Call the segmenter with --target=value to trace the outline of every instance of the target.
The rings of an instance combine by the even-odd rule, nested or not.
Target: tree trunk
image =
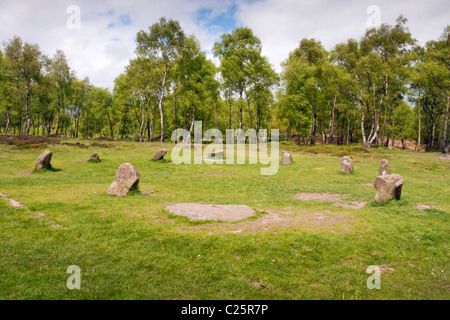
[[[329,129],[329,133],[328,144],[333,144],[334,133],[335,119],[335,109],[337,98],[337,94],[335,94],[334,100],[333,102],[331,114],[330,118]]]
[[[449,111],[450,96],[447,96],[447,104],[446,109],[445,122],[443,135],[442,142],[442,149],[445,149],[447,145],[447,131],[448,127]]]
[[[120,139],[119,138],[119,135],[121,127],[122,121],[123,112],[121,110],[121,113],[119,123],[118,129],[116,135],[116,140]]]
[[[130,105],[129,110],[130,116],[132,124],[132,128],[133,136],[132,140],[134,141],[135,137],[135,124],[132,114],[131,106]]]
[[[421,97],[420,92],[419,90],[418,105],[418,140],[417,151],[421,152],[421,102]]]
[[[314,96],[312,108],[312,120],[313,120],[311,125],[310,136],[309,141],[311,145],[314,145],[315,143],[315,137],[317,128],[316,123],[317,119],[316,106],[316,97]]]
[[[195,102],[194,100],[193,107],[193,116],[189,132],[188,143],[192,142],[191,141],[192,129],[193,131],[195,119],[195,115],[196,109]],[[195,141],[194,142],[195,144]]]
[[[233,129],[232,118],[233,113],[232,110],[233,112],[232,107],[232,102],[230,98],[229,102],[230,100],[230,107],[229,122],[229,129]]]
[[[10,114],[8,109],[7,112],[7,119],[5,127],[5,131],[4,134],[6,135],[8,134],[8,130],[10,121]]]
[[[239,109],[240,116],[239,125],[239,129],[243,129],[243,109],[242,105],[243,95],[243,91],[240,92]]]
[[[59,126],[60,114],[60,99],[58,95],[57,108],[57,120],[55,134],[58,135]]]
[[[214,110],[215,124],[215,128],[218,129],[219,129],[218,121],[217,108],[217,103],[215,100],[214,105]]]
[[[167,68],[166,70],[163,77],[163,81],[161,87],[160,97],[158,103],[158,105],[160,113],[161,131],[161,137],[160,142],[163,143],[164,143],[164,138],[165,134],[164,127],[164,116],[163,111],[162,102],[164,95],[164,90],[167,74]]]
[[[431,150],[433,150],[435,146],[435,138],[436,120],[436,102],[434,102],[433,105],[432,123],[432,128],[431,145]]]
[[[391,115],[392,113],[392,149],[395,145],[395,117],[394,108],[394,104],[392,104]]]
[[[366,148],[368,145],[367,140],[365,134],[365,129],[364,125],[365,119],[365,108],[364,104],[361,103],[362,107],[361,128],[361,133],[363,141],[363,144]]]
[[[30,110],[29,92],[29,86],[27,86],[26,93],[26,119],[27,123],[26,128],[26,135],[29,135],[31,125]]]
[[[175,89],[174,96],[173,108],[174,114],[174,118],[173,123],[174,127],[173,130],[176,130],[177,128],[177,100],[176,91]]]

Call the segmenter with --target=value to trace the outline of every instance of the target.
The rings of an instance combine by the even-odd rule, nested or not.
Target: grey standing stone
[[[282,165],[288,165],[292,164],[292,157],[291,153],[287,151],[283,151],[282,154]]]
[[[40,170],[51,167],[51,164],[52,152],[47,150],[48,151],[43,152],[36,160],[35,165],[35,170]]]
[[[97,152],[95,152],[90,156],[89,160],[100,160],[99,156]]]
[[[132,188],[136,188],[138,186],[140,179],[140,173],[133,165],[129,163],[125,163],[120,166],[117,171],[113,182],[109,188],[107,192],[108,195],[125,196]]]
[[[352,172],[354,168],[353,160],[349,157],[348,156],[344,156],[341,161],[341,172],[343,173],[347,173],[347,174]]]
[[[445,154],[450,153],[450,144],[449,144],[444,148],[443,153]]]
[[[167,150],[166,149],[162,149],[158,151],[153,155],[152,159],[155,160],[159,160],[163,159],[166,154],[167,154]]]
[[[401,176],[397,174],[387,175],[378,176],[375,181],[374,185],[376,189],[375,201],[380,202],[386,202],[394,199],[399,200],[401,196],[402,188],[405,181]]]
[[[210,153],[209,152],[208,157],[213,158],[219,159],[223,159],[224,153],[223,151],[214,151]]]
[[[383,159],[380,164],[378,174],[378,176],[389,175],[390,175],[390,165],[388,160],[384,159]]]

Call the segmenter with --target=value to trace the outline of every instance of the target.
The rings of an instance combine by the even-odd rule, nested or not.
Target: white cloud
[[[14,1],[1,1],[0,6],[0,41],[5,41],[16,35],[20,35],[25,42],[38,43],[46,54],[53,55],[57,48],[66,52],[70,64],[80,78],[88,76],[93,84],[112,89],[114,79],[123,71],[129,60],[134,57],[135,39],[136,33],[142,29],[146,30],[162,16],[179,20],[187,35],[194,33],[202,45],[202,49],[208,52],[208,57],[212,58],[211,49],[224,30],[222,26],[209,25],[208,23],[228,12],[233,3],[238,6],[234,17],[238,25],[250,26],[263,43],[263,54],[268,56],[272,64],[279,70],[279,65],[304,37],[313,37],[321,41],[326,49],[331,49],[334,45],[351,37],[360,38],[364,32],[368,15],[366,11],[368,6],[374,4],[381,8],[381,22],[394,23],[397,16],[403,13],[409,20],[408,24],[412,33],[421,43],[439,37],[444,27],[450,20],[450,10],[446,0],[413,1],[361,0],[331,1],[281,0],[250,1],[226,0],[157,0],[108,1],[70,0],[59,1],[45,0],[18,0]],[[69,16],[66,12],[67,6],[77,4],[81,10],[81,30],[69,30],[65,24]],[[208,9],[202,19],[197,19],[200,9]],[[123,16],[129,16],[129,22]]]

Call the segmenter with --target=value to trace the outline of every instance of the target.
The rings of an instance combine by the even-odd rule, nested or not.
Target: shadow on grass
[[[103,161],[99,159],[90,159],[88,160],[87,161],[87,162],[92,163],[100,163]]]
[[[169,163],[172,162],[166,159],[152,159],[149,161],[156,163]]]
[[[55,168],[51,166],[38,170],[34,169],[32,171],[33,175],[34,173],[38,173],[55,172],[59,172],[63,170],[61,169]]]

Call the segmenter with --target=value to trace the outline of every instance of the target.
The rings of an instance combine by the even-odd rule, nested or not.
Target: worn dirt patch
[[[1,193],[0,192],[0,197],[1,197],[8,201],[9,205],[16,208],[23,208],[23,205],[19,202],[13,199],[12,199]]]
[[[368,202],[364,201],[356,201],[348,203],[338,202],[332,204],[336,207],[342,207],[346,209],[354,210],[358,210],[363,208]]]
[[[328,210],[320,212],[316,212],[297,210],[282,210],[266,211],[267,213],[256,220],[248,221],[243,221],[231,224],[225,223],[211,223],[195,226],[181,226],[180,230],[190,232],[196,230],[201,230],[210,235],[219,234],[230,234],[253,233],[268,231],[275,233],[279,233],[288,228],[292,228],[301,231],[328,230],[332,232],[344,233],[350,229],[350,224],[355,218],[339,213],[334,213]]]
[[[354,210],[358,210],[364,207],[368,203],[364,201],[344,202],[343,200],[349,196],[342,194],[315,193],[300,193],[293,196],[300,201],[310,201],[329,202],[333,202],[333,206],[338,207],[342,207],[346,209]]]
[[[438,159],[446,160],[450,160],[450,154],[445,155],[437,156]]]
[[[166,207],[166,210],[176,215],[188,217],[191,220],[213,220],[234,221],[241,220],[245,219],[254,215],[255,211],[249,207],[245,205],[217,205],[193,203],[178,203]]]
[[[372,183],[363,183],[365,184],[360,184],[360,186],[369,187],[374,187],[374,184]]]
[[[439,207],[425,204],[420,203],[416,203],[418,204],[415,207],[416,209],[423,210],[431,209],[444,210],[440,208]]]
[[[12,169],[15,174],[28,176],[31,175],[32,175],[32,170],[30,169]]]
[[[325,168],[316,168],[313,170],[321,171],[325,170]]]
[[[151,189],[143,189],[145,190],[141,190],[141,194],[143,195],[152,196],[157,196],[157,194],[155,194],[155,191]]]
[[[295,197],[295,198],[302,201],[322,201],[337,202],[341,201],[344,196],[345,198],[345,195],[341,194],[318,193],[299,193],[293,196]]]
[[[87,162],[87,160],[77,159],[71,159],[73,160],[69,160],[69,162]]]

